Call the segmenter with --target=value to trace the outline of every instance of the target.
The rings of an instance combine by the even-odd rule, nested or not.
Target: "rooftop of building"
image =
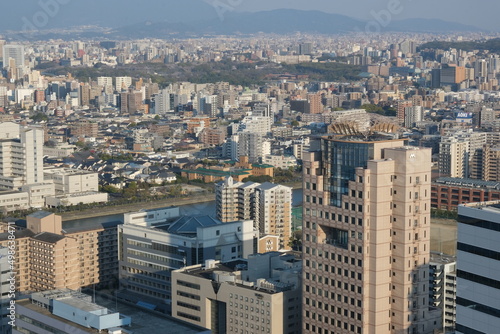
[[[22,229],[24,230],[16,230],[15,235],[15,236],[17,240],[31,237],[35,235],[35,233],[30,230],[26,229]],[[7,232],[5,233],[0,233],[0,241],[3,241],[8,240],[9,236],[11,236],[11,234]]]
[[[16,302],[16,304],[25,307],[30,310],[38,313],[44,316],[49,317],[68,325],[72,327],[77,328],[82,331],[88,333],[99,333],[103,332],[96,329],[89,328],[79,325],[73,322],[60,317],[54,315],[47,309],[39,306],[28,299],[24,299],[26,300],[21,300]]]
[[[394,141],[398,141],[402,142],[406,139],[399,138],[395,138],[397,134],[379,133],[373,133],[365,135],[359,133],[357,134],[348,135],[338,134],[331,134],[327,136],[322,136],[323,139],[332,141],[343,142],[367,143],[380,142]]]
[[[214,226],[222,224],[222,222],[214,218],[207,215],[202,215],[200,216],[184,216],[172,223],[167,224],[155,225],[154,228],[162,230],[170,233],[182,235],[192,235],[197,233],[197,229],[201,227],[202,228]]]
[[[103,308],[107,308],[111,313],[116,312],[126,315],[132,319],[131,326],[123,328],[126,332],[137,334],[149,334],[158,332],[158,328],[168,328],[168,334],[187,334],[206,333],[207,331],[201,328],[169,318],[163,316],[157,315],[152,312],[146,311],[137,306],[126,304],[116,300],[113,296],[103,295],[96,293],[94,297],[82,293],[80,297],[85,297],[94,300],[98,307]],[[78,325],[73,322],[51,314],[49,310],[32,303],[30,299],[26,299],[16,302],[20,305],[47,316],[79,329],[86,333],[104,333],[102,331]],[[52,291],[56,295],[60,294],[64,295],[66,289]],[[45,294],[48,292],[42,292]]]
[[[475,209],[494,211],[500,213],[500,201],[496,200],[498,201],[492,201],[480,202],[461,204],[460,206],[471,208],[477,208]]]
[[[451,263],[456,262],[456,256],[446,254],[442,253],[435,252],[431,252],[430,260],[429,263],[447,264]]]
[[[66,237],[65,236],[48,232],[41,232],[31,237],[34,239],[42,242],[51,243],[56,243],[59,241],[64,239]]]
[[[460,178],[444,177],[440,177],[433,182],[436,183],[454,186],[464,187],[469,188],[484,188],[491,189],[500,190],[500,182],[492,181],[488,181],[472,179]]]
[[[279,184],[276,184],[268,182],[265,182],[256,187],[262,190],[269,190],[278,187],[284,187],[292,189],[289,187],[283,186]]]
[[[20,194],[27,195],[27,193],[18,191],[8,190],[0,190],[0,196],[5,195]]]
[[[53,214],[53,213],[41,210],[39,211],[37,211],[27,216],[30,217],[41,219],[42,219],[49,216]]]
[[[241,279],[242,271],[251,270],[248,266],[249,260],[237,259],[232,261],[222,263],[214,260],[207,260],[204,265],[196,265],[179,270],[182,272],[189,275],[205,279],[210,280],[214,283],[229,283],[244,288],[266,293],[271,294],[294,289],[295,284],[285,282],[281,282],[270,277],[264,277],[260,278],[255,282]],[[293,258],[286,260],[288,262],[301,262],[300,255],[293,252],[282,253],[278,252],[272,252],[263,254],[253,254],[252,257],[263,257],[262,260],[269,261],[269,254],[274,253],[277,255],[293,255]],[[285,270],[279,268],[272,269],[276,271]],[[217,278],[222,275],[226,277],[221,279]]]
[[[100,223],[101,222],[91,223],[87,223],[84,225],[74,225],[71,220],[67,222],[63,222],[63,228],[62,232],[65,234],[70,234],[83,232],[94,231],[99,231],[104,229],[117,228],[115,227],[124,223],[121,221],[115,221]]]
[[[247,268],[248,262],[249,261],[241,259],[237,259],[232,261],[223,263],[212,263],[211,267],[207,268],[207,265],[203,265],[193,266],[187,268],[182,271],[183,272],[190,275],[212,280],[214,272],[224,272],[231,273]]]

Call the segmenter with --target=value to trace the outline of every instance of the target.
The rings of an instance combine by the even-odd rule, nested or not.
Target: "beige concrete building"
[[[47,156],[51,158],[58,158],[67,157],[69,156],[76,151],[77,147],[75,145],[65,144],[59,144],[59,145],[52,147],[44,146],[43,151],[45,156]]]
[[[174,271],[172,279],[172,315],[178,319],[209,329],[215,334],[230,333],[275,333],[286,334],[301,333],[300,324],[301,302],[300,275],[302,264],[302,260],[296,259],[294,255],[273,252],[249,256],[248,261],[235,261],[222,264],[217,261],[207,260],[205,264],[187,267]]]
[[[75,123],[70,126],[72,136],[80,137],[84,136],[85,137],[97,137],[98,135],[98,130],[99,130],[97,122],[84,121],[80,121]]]
[[[285,186],[273,184],[268,182],[261,184],[253,182],[238,182],[234,183],[232,177],[229,177],[216,185],[216,210],[217,218],[223,222],[228,222],[238,220],[247,220],[252,219],[254,222],[254,226],[259,232],[260,238],[269,235],[279,236],[279,249],[289,249],[288,245],[291,235],[292,188]]]
[[[487,145],[485,145],[483,149],[482,170],[483,180],[488,181],[500,181],[500,146],[496,146],[492,147]]]
[[[405,141],[381,135],[368,136],[332,136],[320,138],[318,150],[307,154],[304,161],[303,250],[304,263],[303,280],[303,302],[304,306],[302,326],[303,333],[368,334],[391,333],[397,334],[418,333],[431,333],[440,323],[438,312],[429,309],[429,271],[431,150],[405,146]]]
[[[26,217],[26,228],[18,228],[16,235],[16,259],[15,266],[17,290],[23,292],[66,288],[77,289],[95,284],[107,285],[117,283],[117,239],[116,226],[94,226],[82,228],[73,228],[63,229],[61,216],[43,211],[39,211]],[[9,241],[9,233],[1,233],[0,238],[0,245],[7,246]]]
[[[18,210],[25,210],[30,208],[29,199],[29,195],[27,192],[9,191],[0,191],[0,212],[10,212]]]
[[[45,201],[47,207],[69,206],[72,205],[96,203],[103,203],[108,201],[108,194],[99,192],[84,192],[82,193],[78,193],[63,195],[46,197]]]

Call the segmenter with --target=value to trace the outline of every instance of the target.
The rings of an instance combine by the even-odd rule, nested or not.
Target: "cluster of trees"
[[[38,123],[44,121],[48,121],[48,116],[46,114],[42,113],[38,113],[30,117],[30,119],[34,120],[33,121]]]
[[[310,79],[322,81],[335,81],[360,80],[359,75],[362,71],[362,67],[357,65],[353,65],[335,62],[329,63],[304,63],[283,65],[283,72],[304,75],[308,75]]]
[[[243,179],[243,182],[256,182],[260,183],[269,182],[278,183],[278,184],[297,181],[301,179],[301,174],[300,170],[296,170],[293,168],[286,169],[276,168],[274,171],[274,177],[268,176],[269,175],[256,176],[252,175],[248,177]]]
[[[63,75],[69,72],[76,78],[83,82],[87,82],[89,78],[95,79],[100,76],[117,76],[146,77],[163,87],[171,83],[179,81],[187,81],[195,83],[205,83],[225,81],[233,85],[251,86],[256,85],[262,85],[265,81],[268,74],[290,73],[294,74],[307,75],[314,80],[326,81],[355,80],[359,79],[358,75],[361,71],[361,66],[335,62],[329,63],[315,63],[285,64],[281,65],[261,62],[251,63],[238,63],[225,60],[223,61],[203,64],[195,63],[164,64],[160,63],[147,63],[123,65],[114,68],[104,65],[89,67],[63,67],[56,63],[44,64],[43,68],[45,72],[54,75]]]
[[[436,218],[451,219],[457,219],[458,217],[458,212],[456,211],[450,211],[434,208],[432,208],[431,211],[431,216]]]
[[[273,178],[272,177],[267,175],[257,176],[252,175],[248,177],[243,179],[242,181],[245,182],[256,182],[260,183],[269,182],[273,182]]]
[[[385,116],[390,116],[392,117],[397,115],[397,111],[394,107],[386,106],[382,107],[374,104],[366,104],[361,106],[361,109],[365,109],[368,113],[376,113]]]
[[[421,50],[432,49],[436,49],[447,50],[451,48],[458,49],[465,51],[469,51],[478,50],[483,51],[487,50],[491,52],[496,53],[500,52],[500,38],[496,38],[485,41],[435,41],[426,43],[421,45],[418,49]]]

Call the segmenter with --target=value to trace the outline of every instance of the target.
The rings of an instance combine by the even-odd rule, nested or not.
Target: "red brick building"
[[[431,186],[431,207],[438,209],[450,211],[456,211],[458,205],[465,203],[482,202],[486,201],[499,200],[500,198],[500,182],[455,178],[443,177],[434,181]]]

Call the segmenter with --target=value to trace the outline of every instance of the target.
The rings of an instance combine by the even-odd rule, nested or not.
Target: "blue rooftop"
[[[185,216],[179,219],[171,225],[168,229],[168,233],[185,234],[196,234],[198,227],[208,227],[217,225],[222,224],[220,221],[206,215],[202,216]]]

